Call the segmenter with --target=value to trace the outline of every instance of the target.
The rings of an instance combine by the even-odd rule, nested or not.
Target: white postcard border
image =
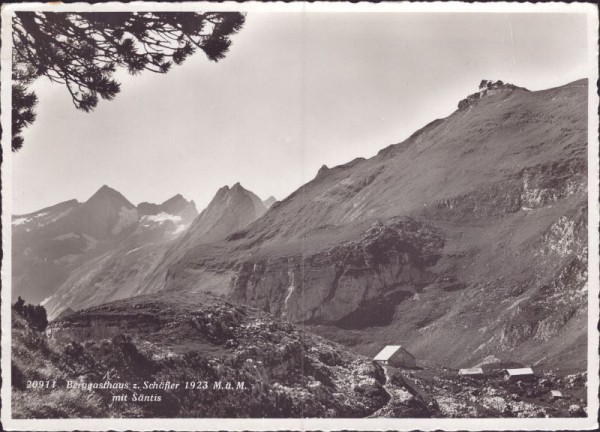
[[[11,107],[11,58],[12,45],[11,30],[11,15],[13,11],[35,10],[46,11],[137,11],[145,10],[182,11],[207,10],[257,12],[407,12],[490,13],[583,13],[587,15],[589,76],[588,97],[588,240],[588,397],[586,418],[524,418],[454,419],[393,419],[389,418],[369,419],[230,419],[178,419],[164,418],[142,419],[73,419],[25,420],[11,418],[11,254],[12,152],[9,145],[2,145],[2,244],[3,248],[1,306],[2,387],[0,393],[2,400],[1,420],[4,430],[43,430],[50,431],[73,430],[286,430],[438,430],[592,430],[598,428],[599,349],[598,318],[600,314],[598,302],[600,274],[598,223],[600,211],[598,188],[598,110],[599,102],[596,85],[598,78],[598,10],[593,4],[583,3],[471,3],[453,2],[359,3],[339,2],[294,3],[226,2],[162,3],[140,2],[124,3],[111,2],[98,4],[74,3],[70,4],[50,3],[6,4],[2,6],[1,99],[2,107]],[[4,108],[1,114],[4,144],[11,141],[11,110]]]

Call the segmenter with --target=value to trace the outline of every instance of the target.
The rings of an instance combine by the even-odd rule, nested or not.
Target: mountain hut
[[[484,377],[484,373],[482,368],[467,368],[463,369],[459,369],[459,375],[462,376],[474,378],[482,378]]]
[[[401,368],[416,368],[416,361],[415,357],[400,345],[388,345],[381,350],[374,358],[375,361],[383,365],[388,365]]]
[[[535,379],[535,374],[532,369],[528,367],[528,368],[505,369],[505,376],[508,380],[516,382],[517,381],[523,381]]]

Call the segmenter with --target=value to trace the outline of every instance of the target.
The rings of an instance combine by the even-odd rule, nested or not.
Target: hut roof
[[[402,346],[398,345],[389,345],[385,347],[374,357],[374,360],[385,361],[389,360],[396,352],[403,349]]]
[[[530,368],[518,368],[514,369],[506,369],[506,372],[511,376],[512,376],[533,375],[534,373],[532,369]]]
[[[460,369],[459,372],[460,375],[479,375],[484,373],[482,368],[466,368],[464,369]]]

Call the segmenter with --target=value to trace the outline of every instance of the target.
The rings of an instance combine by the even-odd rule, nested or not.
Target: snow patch
[[[143,220],[150,222],[153,222],[161,224],[167,221],[171,221],[175,223],[180,222],[182,218],[181,217],[181,216],[169,214],[165,212],[162,212],[156,215],[148,215],[143,217]]]
[[[44,306],[52,297],[53,296],[50,296],[46,298],[40,303],[40,306]]]
[[[49,214],[48,212],[42,212],[37,214],[36,214],[28,218],[24,217],[18,218],[13,220],[12,223],[14,225],[20,225],[31,222],[35,219],[42,217],[43,217]]]

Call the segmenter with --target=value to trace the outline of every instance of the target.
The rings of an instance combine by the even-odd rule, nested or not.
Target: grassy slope
[[[466,289],[447,291],[434,284],[414,299],[398,306],[394,323],[388,327],[346,332],[336,328],[316,328],[318,332],[372,356],[384,343],[401,340],[419,356],[457,366],[469,364],[488,355],[507,356],[516,360],[579,369],[585,369],[585,339],[586,293],[578,277],[585,277],[585,270],[569,271],[569,266],[586,266],[586,222],[587,80],[581,80],[561,87],[535,92],[520,90],[481,99],[472,107],[428,125],[401,144],[388,147],[369,160],[359,159],[333,169],[322,169],[317,177],[271,209],[261,218],[229,241],[195,248],[170,269],[166,287],[192,292],[212,286],[210,269],[218,271],[220,282],[232,277],[236,262],[313,253],[355,238],[374,221],[405,214],[425,219],[442,229],[447,240],[443,258],[433,270],[442,276],[458,279]],[[546,332],[535,327],[541,321],[550,330]],[[564,245],[570,232],[572,245]]]

